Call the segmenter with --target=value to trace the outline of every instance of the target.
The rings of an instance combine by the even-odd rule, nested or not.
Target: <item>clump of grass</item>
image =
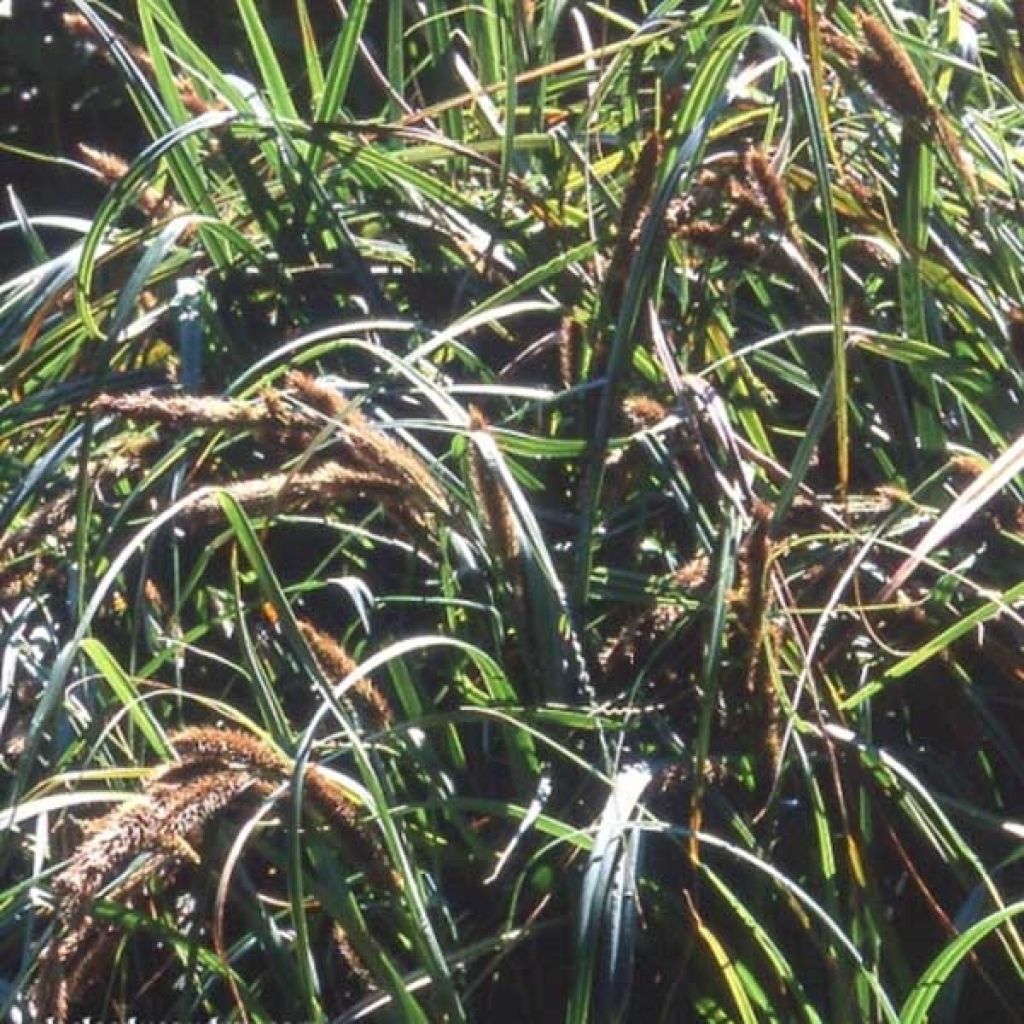
[[[1014,1016],[1024,980],[1016,891],[1021,786],[1022,501],[1021,228],[1012,157],[1021,148],[1019,56],[994,9],[977,22],[982,60],[948,58],[954,12],[805,5],[577,6],[352,5],[342,18],[301,1],[270,23],[254,6],[79,3],[68,21],[114,68],[152,143],[120,158],[90,135],[75,156],[111,188],[88,222],[15,207],[4,229],[28,258],[0,287],[0,749],[6,757],[0,943],[5,1013],[250,1020],[667,1020],[906,1021]],[[114,798],[118,806],[79,833],[78,817]]]

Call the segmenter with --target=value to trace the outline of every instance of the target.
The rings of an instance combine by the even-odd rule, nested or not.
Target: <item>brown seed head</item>
[[[129,164],[121,157],[114,154],[91,147],[83,143],[79,143],[77,148],[86,163],[99,173],[106,181],[112,183],[127,175]]]
[[[373,980],[372,976],[350,941],[347,934],[340,924],[334,923],[331,934],[335,949],[345,970],[357,984],[360,992],[367,992],[373,988]]]
[[[502,562],[507,566],[515,564],[519,553],[519,543],[514,512],[500,477],[488,459],[487,454],[495,455],[497,450],[486,419],[478,408],[471,405],[468,410],[470,432],[469,467],[471,488],[488,537],[493,542]]]
[[[628,272],[631,257],[637,244],[640,226],[645,218],[648,204],[661,156],[662,146],[660,135],[652,130],[641,150],[631,176],[625,188],[618,223],[618,233],[606,274],[606,289],[605,302],[610,311],[617,311]]]
[[[356,670],[357,665],[341,644],[306,620],[298,620],[299,630],[326,675],[336,684]],[[387,698],[369,679],[361,678],[354,683],[351,691],[361,712],[365,714],[372,727],[383,731],[393,723],[393,713]]]
[[[316,410],[329,418],[344,419],[350,408],[350,403],[339,393],[303,371],[290,370],[285,377],[286,385],[297,392],[300,397]]]
[[[950,468],[956,474],[971,478],[976,478],[982,475],[989,468],[990,463],[980,456],[971,454],[954,455],[950,460]]]
[[[121,179],[128,173],[129,165],[123,158],[115,154],[96,149],[81,142],[78,146],[79,152],[87,164],[97,171],[106,182],[113,183]],[[147,216],[154,217],[162,216],[172,211],[176,213],[182,212],[182,208],[178,207],[158,189],[150,185],[145,185],[134,201]]]
[[[222,489],[232,497],[251,515],[269,515],[313,509],[327,510],[347,499],[367,498],[378,501],[404,519],[407,509],[393,477],[345,467],[330,461],[307,473],[282,473],[225,484]],[[199,491],[184,505],[177,521],[183,529],[193,529],[218,522],[223,518],[223,511],[217,492]]]
[[[126,394],[100,394],[92,402],[91,409],[101,414],[117,414],[138,423],[160,423],[176,429],[187,429],[199,427],[250,427],[267,421],[266,408],[240,401],[182,395],[164,397],[145,391]]]
[[[679,585],[687,589],[696,589],[704,585],[708,580],[710,569],[710,559],[706,553],[702,552],[692,558],[673,574],[673,580]]]
[[[869,47],[861,54],[861,67],[862,71],[885,101],[904,117],[921,121],[932,119],[934,108],[920,75],[910,59],[883,21],[874,16],[859,12],[858,17]]]
[[[182,759],[216,760],[225,768],[245,767],[279,779],[290,770],[290,761],[264,741],[242,730],[213,727],[189,727],[172,735],[169,740]]]
[[[439,511],[446,515],[450,509],[445,494],[423,462],[414,452],[373,427],[362,413],[333,389],[300,371],[291,371],[286,378],[286,383],[297,391],[300,397],[322,414],[340,423],[334,439],[345,445],[357,465],[369,472],[385,478],[391,478],[397,491],[402,492],[412,507],[430,515]]]
[[[65,30],[74,37],[91,41],[95,40],[97,36],[92,24],[84,15],[72,12],[64,12],[61,17]]]
[[[960,174],[969,195],[976,200],[979,196],[979,186],[972,161],[961,145],[960,140],[950,120],[936,111],[935,118],[935,128],[940,141],[954,166]]]
[[[790,226],[792,221],[792,210],[786,185],[773,166],[762,149],[758,147],[751,147],[746,152],[744,162],[746,172],[750,181],[763,200],[779,227],[786,231]]]
[[[394,889],[402,889],[402,879],[391,867],[386,855],[374,833],[360,821],[359,809],[341,786],[325,772],[315,766],[310,766],[304,776],[304,787],[310,801],[338,831],[347,848],[360,863],[370,881],[377,885]]]
[[[637,225],[642,210],[648,201],[654,182],[662,151],[662,143],[660,135],[653,130],[648,136],[641,150],[623,195],[619,223],[619,237],[629,237]]]
[[[651,397],[643,395],[634,395],[626,398],[623,402],[623,411],[627,418],[636,429],[649,429],[655,427],[665,419],[668,413],[664,405]]]
[[[582,359],[582,351],[583,337],[582,326],[574,316],[567,316],[562,319],[558,332],[557,339],[560,378],[563,387],[568,388],[576,384],[579,376]]]

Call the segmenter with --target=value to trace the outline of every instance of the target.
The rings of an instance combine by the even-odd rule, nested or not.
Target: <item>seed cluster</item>
[[[182,730],[169,739],[179,759],[151,771],[141,793],[95,823],[52,884],[56,910],[55,928],[41,959],[32,999],[39,1016],[65,1020],[99,973],[100,966],[116,943],[116,927],[93,916],[95,903],[100,897],[132,908],[155,879],[172,877],[182,866],[199,861],[198,847],[205,831],[216,819],[248,797],[271,798],[277,789],[291,782],[294,770],[292,761],[261,738],[237,729],[194,727]],[[342,845],[373,884],[394,889],[401,884],[388,865],[378,841],[360,819],[360,809],[336,781],[317,765],[308,765],[303,774],[304,801],[334,831]]]

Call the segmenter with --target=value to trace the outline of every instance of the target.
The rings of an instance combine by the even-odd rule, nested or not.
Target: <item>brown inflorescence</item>
[[[640,219],[653,187],[662,152],[662,144],[660,134],[652,131],[648,136],[639,154],[631,176],[624,191],[619,218],[619,238],[629,238]]]
[[[198,776],[175,787],[151,786],[139,799],[123,805],[94,824],[87,838],[53,882],[58,924],[53,938],[40,957],[40,968],[32,995],[38,1016],[67,1020],[72,1007],[98,974],[97,966],[112,946],[113,931],[91,918],[92,904],[104,889],[113,887],[108,896],[130,902],[148,880],[172,865],[197,858],[191,846],[206,824],[259,782],[247,772],[215,771]],[[150,859],[124,879],[116,878],[134,858],[149,853]]]
[[[623,402],[623,411],[628,420],[638,429],[650,429],[656,426],[664,420],[668,414],[666,407],[661,403],[651,397],[643,395],[634,395],[626,398]]]
[[[375,429],[361,412],[330,387],[300,371],[290,371],[285,382],[316,410],[336,422],[338,433],[332,440],[337,440],[345,447],[356,464],[367,471],[390,477],[413,505],[423,510],[447,512],[449,507],[443,491],[423,462],[414,452]]]
[[[861,54],[860,62],[862,71],[885,101],[902,116],[926,122],[933,116],[934,108],[919,74],[908,56],[883,21],[874,16],[859,12],[859,21],[869,46]]]
[[[118,181],[128,173],[129,165],[124,159],[114,154],[79,143],[78,149],[85,162],[100,174],[104,181],[111,183]],[[176,216],[185,213],[185,208],[176,203],[157,188],[148,184],[143,186],[135,200],[137,205],[148,217],[157,218],[172,215]]]
[[[965,152],[951,123],[947,118],[937,113],[935,121],[935,129],[939,139],[953,164],[962,177],[969,194],[976,199],[979,194],[979,186],[973,165]]]
[[[299,630],[322,669],[332,682],[336,683],[353,673],[358,666],[339,642],[307,621],[298,619]],[[359,709],[366,717],[373,728],[383,731],[393,723],[393,712],[387,699],[371,680],[359,677],[351,688],[351,692]]]
[[[298,370],[290,370],[285,377],[285,384],[294,390],[301,399],[324,416],[342,421],[350,410],[350,403],[338,392],[305,372]]]
[[[222,104],[212,103],[201,96],[190,78],[179,75],[174,78],[174,84],[183,105],[188,112],[196,116],[221,108]],[[65,29],[70,34],[95,44],[106,59],[110,60],[109,50],[105,41],[99,34],[90,20],[81,14],[68,12],[63,14],[63,22]],[[154,64],[148,53],[142,48],[120,37],[116,37],[138,67],[152,78],[156,77]]]
[[[222,485],[220,490],[229,495],[249,514],[255,516],[312,509],[325,510],[346,499],[367,498],[379,501],[402,518],[409,508],[393,477],[345,467],[335,462],[330,462],[304,473],[279,473]],[[217,491],[196,491],[182,507],[178,522],[185,529],[207,526],[220,520],[223,514]],[[416,513],[412,518],[419,523],[423,522]]]
[[[194,848],[208,824],[246,795],[270,796],[276,787],[291,781],[293,762],[260,738],[240,730],[211,727],[189,727],[169,737],[180,759],[151,771],[138,798],[125,803],[91,825],[84,840],[52,882],[57,922],[52,938],[40,957],[40,967],[31,997],[36,1013],[65,1020],[98,973],[98,967],[113,947],[117,929],[93,919],[93,904],[101,894],[130,906],[146,884],[156,877],[172,875],[178,866],[200,860]],[[338,783],[318,765],[308,765],[301,776],[309,803],[339,834],[339,838],[374,883],[394,888],[400,886],[373,834],[361,823],[358,807]],[[131,867],[132,861],[145,854],[148,859]]]
[[[631,260],[638,240],[637,229],[643,223],[662,153],[661,136],[653,130],[644,143],[624,191],[618,223],[618,233],[607,270],[605,295],[607,307],[613,314],[617,312],[620,304]]]
[[[920,75],[907,54],[881,19],[861,12],[858,17],[868,45],[860,54],[860,69],[882,97],[896,112],[911,122],[931,129],[961,176],[970,194],[977,198],[979,190],[975,172],[951,124],[929,97]]]
[[[487,534],[504,565],[509,566],[515,564],[519,551],[519,542],[515,519],[512,507],[501,480],[482,455],[478,441],[473,435],[485,435],[490,438],[489,424],[481,411],[474,406],[469,407],[470,428],[469,468],[472,492]]]
[[[256,401],[182,395],[158,395],[148,391],[118,395],[101,394],[90,404],[94,413],[119,415],[139,423],[155,423],[177,430],[193,428],[231,428],[255,431],[256,436],[277,446],[310,448],[319,434],[324,435],[325,448],[312,453],[312,468],[228,482],[222,488],[250,514],[262,515],[311,509],[326,510],[339,501],[362,498],[378,501],[392,516],[419,531],[435,529],[437,516],[450,514],[446,495],[418,455],[373,427],[365,416],[328,387],[302,373],[291,372],[286,381],[313,409],[291,405],[280,391],[268,387]],[[178,523],[185,529],[207,526],[223,516],[218,495],[209,489],[195,492],[183,504]]]
[[[130,859],[145,852],[181,855],[185,848],[180,845],[254,784],[254,778],[245,772],[223,770],[204,774],[184,785],[150,791],[139,800],[118,809],[100,822],[90,837],[75,853],[66,869],[54,879],[53,890],[65,919],[77,919],[86,913],[89,904],[117,871]]]
[[[93,411],[102,414],[117,414],[138,423],[157,423],[176,429],[223,427],[251,428],[276,426],[281,429],[313,431],[317,425],[312,418],[288,407],[281,401],[278,393],[269,388],[261,397],[261,401],[249,402],[236,399],[182,395],[161,396],[149,391],[121,394],[99,394],[90,405]]]
[[[822,18],[819,23],[823,45],[843,62],[853,65],[859,61],[862,54],[862,48],[839,27],[830,20]]]
[[[182,762],[158,773],[159,781],[164,784],[178,772],[222,766],[254,775],[262,783],[281,783],[290,780],[294,770],[292,761],[262,740],[240,730],[211,727],[191,727],[171,736],[171,742],[183,757]],[[339,832],[342,839],[355,855],[369,878],[377,884],[394,887],[399,884],[373,834],[361,823],[359,807],[328,774],[317,765],[308,765],[303,772],[303,786],[310,801]]]
[[[700,588],[708,581],[710,570],[710,559],[706,553],[700,552],[675,571],[673,578],[674,582],[681,587],[690,590]]]
[[[90,988],[102,978],[102,968],[112,951],[118,933],[113,929],[90,921],[70,932],[41,958],[40,973],[33,991],[33,1006],[37,1020],[50,1019],[63,1022],[70,1019],[72,1008],[76,1006]]]
[[[181,763],[188,764],[195,761],[217,761],[230,769],[242,766],[275,778],[290,770],[290,761],[281,753],[253,735],[236,729],[226,729],[218,727],[198,726],[184,729],[172,735],[172,743],[182,761],[167,767],[172,771],[180,770]],[[158,774],[153,778],[164,778]]]
[[[345,417],[344,442],[349,448],[356,462],[370,472],[381,472],[395,480],[397,487],[413,505],[423,510],[448,511],[448,503],[443,491],[418,456],[405,447],[372,428],[361,412],[354,410]]]
[[[950,469],[956,474],[971,478],[976,478],[980,476],[989,468],[990,464],[985,458],[974,454],[958,454],[951,457],[949,461]]]
[[[781,229],[788,230],[792,223],[792,210],[788,192],[784,181],[772,165],[764,151],[759,147],[749,147],[745,153],[744,166],[748,179]]]
[[[560,323],[557,336],[557,343],[560,379],[563,388],[569,388],[576,384],[579,378],[582,359],[583,331],[580,322],[573,316],[565,316]]]
[[[705,220],[697,220],[683,226],[677,234],[694,244],[711,250],[739,263],[757,262],[764,257],[766,250],[765,242],[755,234],[734,234],[726,224],[712,222]]]
[[[372,976],[349,939],[347,934],[340,924],[335,923],[331,932],[331,937],[345,972],[350,976],[356,988],[362,993],[367,993],[375,988]]]
[[[774,681],[769,670],[764,650],[766,643],[777,646],[780,637],[768,621],[770,595],[769,572],[774,547],[770,529],[774,508],[767,503],[756,501],[753,508],[754,523],[745,542],[741,567],[743,599],[736,609],[739,621],[745,632],[748,649],[744,683],[749,710],[749,719],[755,735],[758,756],[764,771],[760,773],[760,781],[766,785],[773,776],[778,764],[781,711]]]
[[[842,59],[851,63],[856,62],[860,55],[860,47],[838,26],[831,20],[826,12],[819,12],[816,18],[822,41],[824,45]],[[806,29],[808,22],[807,0],[777,0],[777,5],[780,9],[794,14]]]

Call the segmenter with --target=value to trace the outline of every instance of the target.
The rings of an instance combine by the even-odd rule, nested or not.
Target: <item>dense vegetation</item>
[[[102,133],[63,153],[8,136],[3,158],[23,179],[101,182],[104,198],[83,218],[51,187],[9,193],[0,297],[0,707],[3,766],[0,925],[3,1014],[235,1020],[947,1022],[1023,1015],[1024,659],[1022,364],[1024,357],[1024,23],[1019,6],[761,3],[382,2],[73,2],[60,25],[79,104],[46,122],[51,144],[87,110]]]

